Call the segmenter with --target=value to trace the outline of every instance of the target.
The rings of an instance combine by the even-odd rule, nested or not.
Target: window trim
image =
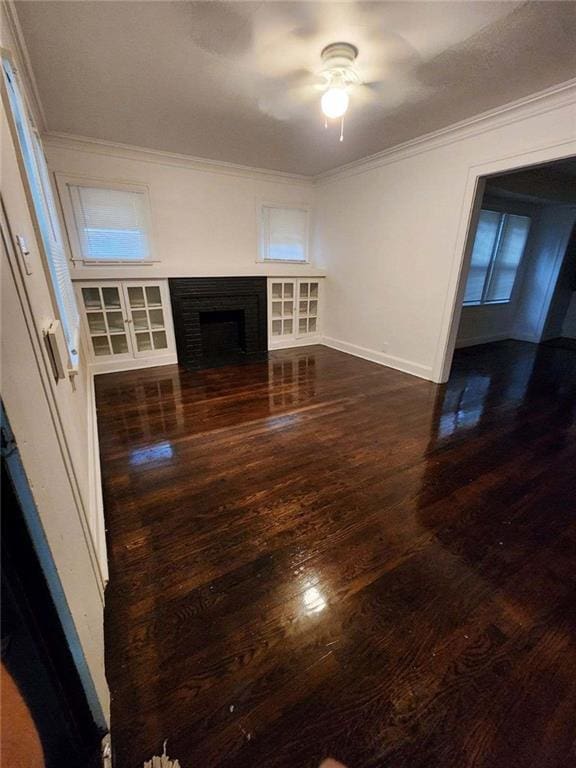
[[[310,233],[311,205],[305,203],[279,202],[271,202],[267,200],[260,200],[257,204],[258,236],[258,255],[256,261],[258,263],[275,264],[285,264],[306,265],[310,265]],[[264,208],[271,208],[285,210],[298,210],[304,212],[306,216],[305,247],[305,259],[279,259],[267,258],[266,254],[269,253],[269,233],[265,223]]]
[[[60,322],[67,351],[67,362],[68,374],[72,375],[77,372],[80,364],[80,317],[70,273],[68,276],[70,280],[72,302],[68,302],[69,296],[63,296],[56,278],[57,268],[44,237],[40,214],[37,207],[20,134],[17,125],[18,116],[14,112],[10,95],[8,79],[14,82],[15,100],[19,101],[31,144],[29,148],[38,176],[39,187],[43,200],[48,225],[54,235],[59,234],[62,248],[62,265],[67,265],[67,240],[63,223],[60,219],[58,207],[59,202],[52,183],[42,144],[32,110],[31,111],[25,85],[21,82],[18,68],[11,53],[4,48],[0,48],[2,63],[0,77],[3,103],[9,132],[13,144],[34,236],[47,286],[54,315]],[[46,195],[46,184],[54,206],[50,206]],[[66,307],[76,311],[71,316],[67,316]],[[52,218],[52,212],[57,218],[55,222]]]
[[[528,248],[529,240],[533,223],[533,216],[526,213],[521,213],[509,210],[505,210],[495,205],[486,205],[481,207],[481,211],[489,211],[499,214],[500,218],[499,226],[490,257],[490,262],[487,269],[481,296],[479,301],[463,301],[462,305],[464,308],[469,307],[478,307],[510,304],[513,300],[518,282],[518,278],[523,268],[525,255]],[[487,299],[494,275],[497,257],[505,227],[507,216],[516,216],[527,218],[530,222],[523,250],[515,273],[513,286],[510,295],[509,299]],[[473,238],[476,239],[476,231]],[[468,274],[465,280],[468,281]]]
[[[131,266],[140,267],[157,263],[161,260],[156,255],[155,241],[152,223],[150,196],[150,188],[148,184],[129,181],[118,181],[54,172],[59,201],[63,216],[70,259],[75,266],[79,265],[87,267],[127,267]],[[144,195],[144,208],[146,231],[149,248],[149,257],[145,259],[88,259],[83,254],[80,236],[78,232],[70,187],[79,187],[79,186],[129,192],[133,192]]]

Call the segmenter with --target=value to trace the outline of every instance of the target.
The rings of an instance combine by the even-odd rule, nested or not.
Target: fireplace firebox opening
[[[200,322],[202,355],[206,360],[219,359],[246,353],[245,330],[245,323],[244,310],[217,310],[215,311],[200,311]]]

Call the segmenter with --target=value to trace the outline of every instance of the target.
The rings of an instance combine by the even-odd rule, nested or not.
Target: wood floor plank
[[[95,379],[111,578],[106,595],[107,672],[112,694],[112,731],[117,767],[137,768],[169,739],[169,751],[186,768],[313,768],[329,754],[355,768],[499,768],[567,768],[576,761],[576,352],[556,347],[506,342],[458,352],[449,384],[440,386],[320,346],[271,353],[268,361],[195,372],[172,366],[100,376]]]

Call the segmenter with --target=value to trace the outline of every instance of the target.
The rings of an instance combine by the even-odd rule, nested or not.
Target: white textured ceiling
[[[570,78],[576,74],[576,2],[373,2],[351,3],[315,2],[114,2],[25,0],[17,3],[17,10],[50,130],[264,168],[314,175]],[[324,129],[315,85],[323,46],[341,39],[359,47],[358,68],[364,81],[378,84],[352,95],[343,143],[338,142],[338,128]]]

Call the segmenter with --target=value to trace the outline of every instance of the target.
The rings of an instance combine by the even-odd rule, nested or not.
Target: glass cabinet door
[[[126,319],[124,315],[122,304],[122,293],[120,285],[109,284],[98,286],[82,286],[80,290],[87,331],[90,342],[92,357],[97,358],[131,356],[130,340],[126,327]]]
[[[143,357],[155,352],[168,351],[169,346],[166,303],[163,299],[161,286],[157,284],[125,284],[126,307],[133,341],[134,353],[135,357]]]
[[[294,280],[283,280],[279,279],[270,281],[269,306],[269,333],[271,341],[283,339],[281,337],[293,337],[295,332],[296,314],[295,310],[296,292],[296,284]]]
[[[298,282],[298,319],[297,336],[307,336],[316,334],[319,330],[318,320],[319,300],[319,282],[316,280],[304,280],[300,279]]]

